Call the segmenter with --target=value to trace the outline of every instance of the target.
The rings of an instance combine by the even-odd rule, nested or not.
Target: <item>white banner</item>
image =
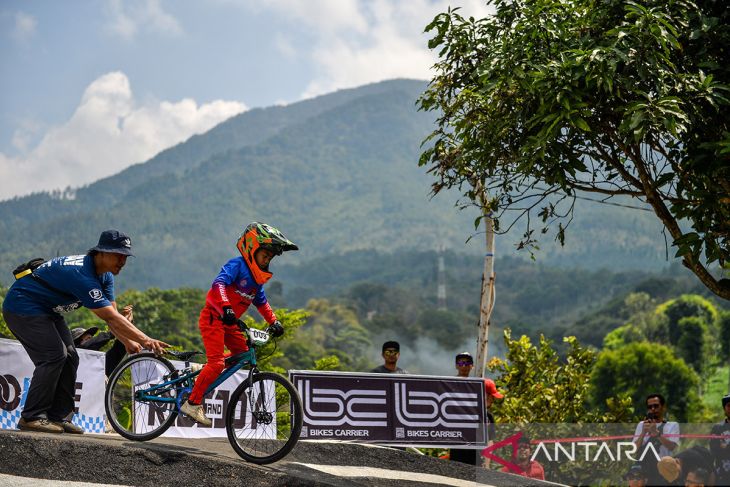
[[[203,398],[206,415],[212,420],[212,426],[204,426],[195,422],[186,416],[178,415],[173,424],[162,436],[172,437],[193,438],[226,437],[225,422],[225,414],[228,408],[231,394],[248,376],[248,371],[240,370]],[[256,424],[252,432],[247,432],[246,437],[269,438],[275,438],[276,434],[276,420],[268,425]],[[147,418],[150,423],[140,429],[146,431],[160,419],[154,414],[150,414],[147,403],[135,403],[135,412],[133,417]],[[139,386],[150,386],[161,382],[161,377],[168,371],[160,369],[157,373],[153,373],[149,369],[145,369],[144,374],[145,379],[135,378],[135,383]],[[236,408],[235,419],[236,428],[243,428],[254,423],[251,413],[251,408],[247,407],[242,415],[240,401]],[[266,404],[274,404],[274,394],[273,383],[266,381],[264,389]],[[183,369],[185,364],[179,361],[170,361],[176,369]],[[131,374],[135,377],[134,367]]]
[[[0,429],[16,429],[23,408],[34,369],[34,365],[21,345],[17,340],[0,339]],[[90,433],[105,433],[104,393],[105,389],[105,353],[81,349],[77,349],[80,358],[76,386],[76,413],[71,421]],[[196,423],[184,415],[179,415],[163,436],[191,438],[226,437],[225,416],[231,394],[240,383],[248,377],[248,371],[242,370],[230,377],[204,399],[206,414],[214,422],[209,428]],[[275,437],[276,426],[275,421],[265,427],[259,424],[255,430],[255,435],[260,438]],[[246,408],[243,418],[240,406],[236,410],[236,427],[253,424],[250,408]],[[266,382],[265,393],[267,402],[273,405],[273,383]],[[184,368],[184,362],[170,361],[178,369]],[[154,417],[144,414],[150,421],[154,421]],[[161,369],[160,377],[167,372]],[[135,407],[147,407],[139,404]]]
[[[225,422],[225,417],[224,413],[227,409],[230,395],[240,383],[248,377],[248,371],[239,371],[229,378],[210,394],[205,396],[203,403],[205,408],[206,415],[213,421],[212,425],[208,427],[196,423],[186,416],[182,415],[178,415],[174,423],[162,436],[190,438],[226,437]],[[179,361],[170,361],[176,369],[183,369],[185,364]]]
[[[0,338],[0,429],[16,429],[24,406],[32,376],[35,367],[19,341]],[[80,360],[76,382],[75,413],[71,421],[90,433],[104,433],[105,354],[101,352],[77,349]]]

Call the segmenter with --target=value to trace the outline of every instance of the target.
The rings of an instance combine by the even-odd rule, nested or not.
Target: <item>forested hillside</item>
[[[398,256],[404,251],[433,249],[443,246],[454,252],[480,254],[481,235],[464,244],[473,233],[474,209],[458,210],[456,192],[428,198],[433,178],[416,165],[423,140],[432,128],[432,115],[416,111],[415,101],[426,86],[420,81],[396,80],[335,93],[288,106],[251,110],[121,173],[85,187],[62,194],[39,194],[0,203],[0,269],[11,270],[19,262],[38,256],[48,257],[83,252],[94,244],[101,230],[116,226],[131,235],[137,259],[130,262],[120,283],[123,288],[176,288],[181,286],[204,287],[224,260],[235,255],[234,242],[243,226],[255,218],[275,224],[300,245],[301,252],[283,257],[280,264],[299,265],[320,257],[340,256],[351,250],[372,249]],[[646,212],[586,202],[580,207],[565,249],[557,249],[549,234],[542,243],[537,262],[590,269],[647,269],[665,266],[664,243],[653,216]],[[514,255],[512,235],[498,238],[499,255]],[[0,282],[7,283],[11,274],[0,274]]]
[[[726,302],[718,302],[685,270],[677,266],[664,273],[565,270],[507,257],[497,261],[497,299],[490,336],[491,371],[509,398],[495,407],[503,417],[526,421],[546,408],[557,413],[549,418],[556,421],[632,421],[648,388],[668,395],[673,417],[695,421],[715,420],[720,409],[715,408],[728,386],[727,363],[730,356],[730,313]],[[393,338],[401,342],[401,365],[414,374],[452,375],[454,354],[466,349],[474,353],[478,319],[480,257],[444,251],[447,308],[437,306],[437,252],[380,253],[375,251],[350,251],[341,256],[317,259],[299,266],[279,265],[266,293],[288,332],[276,348],[266,349],[264,365],[282,370],[312,368],[365,371],[380,363],[380,344]],[[149,289],[124,291],[116,298],[119,305],[134,304],[136,324],[149,334],[183,349],[203,349],[196,320],[204,301],[205,289]],[[104,326],[90,311],[83,309],[67,315],[69,326]],[[535,387],[554,388],[563,395],[529,395]],[[0,335],[11,336],[0,317]],[[246,319],[262,321],[253,309]],[[528,406],[538,401],[543,409]],[[0,303],[6,291],[0,287]],[[578,336],[565,342],[565,336]]]

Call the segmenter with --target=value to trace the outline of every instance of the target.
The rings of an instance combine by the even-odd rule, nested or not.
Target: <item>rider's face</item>
[[[268,249],[260,248],[262,249],[257,250],[254,256],[257,266],[261,269],[267,269],[271,261],[276,255]]]

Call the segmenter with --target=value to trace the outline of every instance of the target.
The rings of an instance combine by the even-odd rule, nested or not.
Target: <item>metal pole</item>
[[[476,375],[480,377],[484,377],[488,354],[488,349],[490,318],[494,306],[495,296],[495,276],[493,268],[494,262],[495,239],[494,232],[494,225],[488,203],[488,196],[479,181],[475,186],[480,199],[486,231],[486,248],[482,280],[480,303],[480,312],[479,331],[477,340]]]

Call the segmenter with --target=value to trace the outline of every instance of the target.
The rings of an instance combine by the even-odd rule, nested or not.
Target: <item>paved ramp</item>
[[[236,455],[225,438],[203,439],[160,438],[147,442],[131,442],[117,435],[58,435],[0,430],[0,474],[23,477],[12,485],[49,485],[43,481],[37,483],[31,479],[43,479],[82,482],[74,487],[97,484],[150,487],[189,485],[224,486],[240,485],[254,486],[366,486],[370,487],[421,486],[515,486],[538,485],[542,483],[521,477],[437,459],[405,451],[343,442],[299,442],[289,456],[275,464],[260,466],[245,462]],[[8,478],[0,476],[0,483]]]

